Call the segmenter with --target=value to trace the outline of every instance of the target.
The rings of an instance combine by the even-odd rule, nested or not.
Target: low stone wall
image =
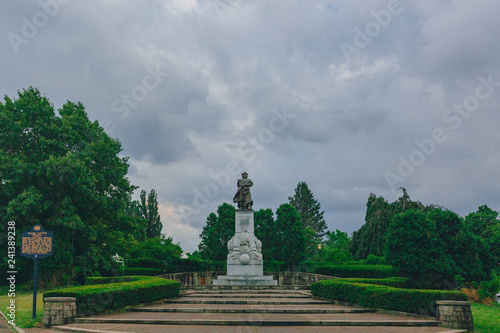
[[[182,288],[186,288],[200,286],[213,286],[213,280],[217,278],[218,275],[225,275],[225,272],[219,272],[209,271],[207,272],[189,272],[165,274],[158,277],[179,281]],[[264,272],[264,275],[272,275],[274,280],[278,281],[278,286],[309,286],[315,282],[327,279],[332,279],[331,276],[322,275],[302,272]]]
[[[70,323],[76,315],[76,298],[72,297],[48,297],[44,299],[44,306],[43,323],[45,326],[60,325],[64,325]]]
[[[474,328],[472,315],[471,311],[470,302],[460,301],[436,301],[437,309],[437,318],[441,323],[441,325],[448,328],[461,329],[465,329],[469,332],[473,332]]]

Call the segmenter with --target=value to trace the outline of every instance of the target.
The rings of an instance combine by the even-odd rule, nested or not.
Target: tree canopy
[[[127,157],[119,157],[122,147],[119,141],[108,136],[98,122],[90,120],[82,103],[69,101],[56,111],[52,103],[35,88],[31,87],[18,92],[17,98],[4,97],[0,104],[0,214],[2,221],[1,230],[6,231],[7,221],[15,221],[18,241],[22,231],[29,231],[35,224],[41,224],[45,230],[54,231],[54,255],[40,261],[41,282],[57,285],[97,274],[115,274],[117,267],[111,256],[118,252],[123,255],[140,239],[147,226],[145,219],[141,216],[139,203],[132,200],[132,194],[136,187],[130,184],[127,174],[129,166]],[[32,262],[20,256],[17,262],[20,271],[32,273]],[[159,218],[153,202],[157,196],[150,196],[148,209],[153,217],[153,225],[157,225]],[[160,236],[157,227],[148,233],[152,236]],[[0,239],[1,251],[5,250],[4,239]]]

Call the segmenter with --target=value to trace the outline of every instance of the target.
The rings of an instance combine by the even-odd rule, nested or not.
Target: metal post
[[[32,318],[35,319],[36,319],[36,310],[37,290],[37,281],[38,261],[38,255],[35,255],[34,258],[34,276],[33,295],[33,305]]]

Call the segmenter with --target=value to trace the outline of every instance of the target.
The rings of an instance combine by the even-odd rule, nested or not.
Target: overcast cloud
[[[83,102],[91,119],[97,121],[123,143],[123,156],[130,156],[130,182],[149,192],[153,187],[158,193],[164,230],[188,252],[196,250],[207,215],[224,202],[231,202],[242,170],[253,180],[254,209],[276,208],[290,197],[299,181],[306,181],[321,204],[329,227],[351,233],[363,224],[367,198],[372,192],[393,202],[401,193],[396,190],[403,185],[414,200],[441,205],[464,216],[483,204],[500,211],[499,193],[500,183],[500,19],[500,2],[496,0],[430,0],[426,1],[396,0],[367,1],[233,0],[113,1],[42,0],[38,1],[3,1],[0,5],[1,66],[0,94],[14,97],[19,89],[35,86],[59,108],[68,100]]]

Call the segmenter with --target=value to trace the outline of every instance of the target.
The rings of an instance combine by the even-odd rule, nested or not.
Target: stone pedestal
[[[437,318],[441,323],[441,325],[448,328],[461,329],[465,329],[469,332],[473,332],[474,328],[472,315],[471,311],[470,302],[462,301],[436,301],[437,309]]]
[[[74,317],[76,317],[76,298],[72,297],[49,297],[44,299],[44,308],[43,323],[45,326],[60,325],[64,325],[72,322]]]
[[[227,257],[227,276],[220,276],[212,282],[214,286],[223,285],[277,285],[277,281],[273,280],[272,276],[264,276],[263,272],[262,243],[254,236],[254,214],[253,210],[236,210],[235,223],[235,235],[229,241],[227,245],[229,253]]]

